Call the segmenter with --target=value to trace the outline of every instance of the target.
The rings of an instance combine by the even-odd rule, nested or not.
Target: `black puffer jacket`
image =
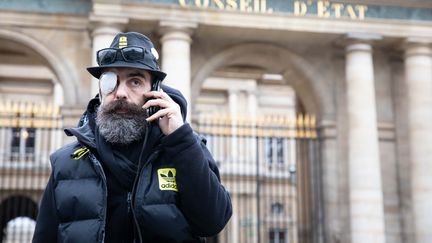
[[[215,235],[223,229],[232,214],[230,197],[220,182],[218,170],[213,159],[202,140],[192,130],[188,123],[167,136],[162,136],[158,126],[154,124],[148,131],[144,152],[149,152],[142,164],[132,194],[132,205],[136,226],[135,242],[194,242],[202,242],[204,237]],[[42,200],[33,241],[37,243],[62,242],[80,243],[91,242],[103,242],[105,237],[107,200],[107,180],[98,155],[94,132],[91,125],[94,121],[92,117],[93,110],[88,110],[80,127],[65,130],[68,135],[77,137],[77,141],[58,150],[51,155],[52,173]],[[186,114],[186,102],[179,92],[164,85],[163,89],[181,106],[182,114]]]

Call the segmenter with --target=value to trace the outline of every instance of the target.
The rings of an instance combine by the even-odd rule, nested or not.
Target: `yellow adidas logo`
[[[167,190],[178,191],[176,181],[176,169],[174,168],[163,168],[157,170],[158,174],[159,188],[161,190]]]

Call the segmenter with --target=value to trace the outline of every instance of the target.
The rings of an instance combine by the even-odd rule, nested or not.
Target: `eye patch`
[[[106,72],[102,74],[99,79],[100,85],[101,94],[104,96],[109,94],[114,91],[117,86],[118,80],[117,74],[113,72]]]

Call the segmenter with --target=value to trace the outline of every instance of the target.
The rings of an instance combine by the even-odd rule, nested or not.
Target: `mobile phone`
[[[160,88],[161,80],[157,78],[155,78],[152,83],[151,90],[152,91],[158,91],[162,90]],[[151,106],[153,107],[149,107],[147,110],[148,117],[152,116],[154,114],[161,109],[160,108],[159,106]]]

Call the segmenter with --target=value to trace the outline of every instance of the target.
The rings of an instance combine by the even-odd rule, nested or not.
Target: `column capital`
[[[404,44],[409,44],[422,45],[431,46],[432,44],[432,38],[418,37],[408,37],[404,39]]]
[[[347,51],[353,51],[357,49],[360,51],[362,50],[365,51],[371,51],[372,44],[377,41],[382,40],[382,36],[380,34],[372,33],[351,32],[346,34],[336,41],[336,45],[343,47],[345,47]]]
[[[351,33],[347,33],[344,37],[345,40],[355,42],[366,42],[368,43],[380,40],[382,40],[382,36],[380,34],[374,33],[369,33],[353,32],[349,32]]]
[[[405,51],[405,57],[407,57],[415,55],[419,55],[432,56],[432,39],[424,38],[410,37],[405,39],[402,45],[402,49]]]
[[[102,16],[91,14],[89,18],[90,22],[90,27],[92,35],[93,36],[101,34],[117,34],[118,32],[123,30],[129,22],[129,19],[124,17],[106,16]]]
[[[238,94],[240,90],[236,87],[230,87],[227,89],[227,93],[230,95],[236,95]]]
[[[183,21],[179,20],[179,21],[168,20],[164,20],[159,22],[159,28],[158,32],[163,36],[170,34],[174,32],[179,32],[185,34],[186,34],[190,37],[195,29],[198,27],[198,24],[194,22],[187,21]]]

